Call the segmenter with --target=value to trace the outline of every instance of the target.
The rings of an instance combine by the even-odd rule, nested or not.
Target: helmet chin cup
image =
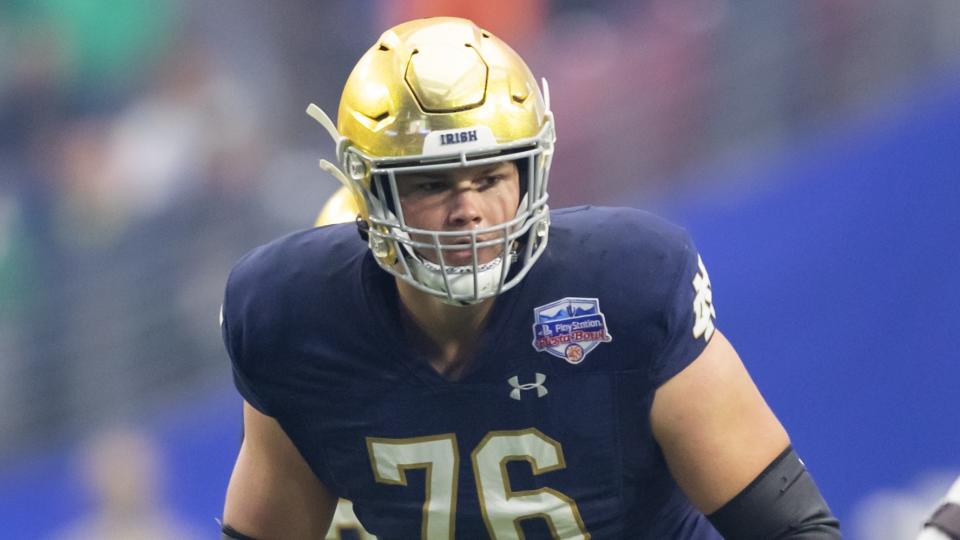
[[[477,303],[496,294],[510,268],[511,257],[499,257],[482,265],[478,265],[475,270],[474,266],[450,266],[445,268],[432,262],[416,258],[410,266],[415,280],[430,289],[444,291],[448,295],[439,297],[441,301],[454,305],[465,305]]]

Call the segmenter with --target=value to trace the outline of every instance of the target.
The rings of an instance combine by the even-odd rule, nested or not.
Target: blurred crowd
[[[247,250],[286,231],[307,226],[335,184],[315,167],[318,157],[330,157],[332,143],[302,112],[311,100],[332,113],[350,67],[385,27],[409,18],[431,14],[468,15],[515,46],[536,72],[548,79],[560,137],[552,180],[553,205],[653,201],[677,188],[683,172],[699,164],[770,153],[898,95],[913,82],[960,64],[960,4],[952,0],[822,0],[786,3],[761,0],[655,0],[633,1],[522,0],[485,2],[483,11],[467,2],[422,0],[400,3],[387,0],[270,2],[206,0],[7,0],[0,4],[0,464],[33,446],[73,435],[229,384],[229,366],[220,343],[217,316],[222,287],[232,263]]]

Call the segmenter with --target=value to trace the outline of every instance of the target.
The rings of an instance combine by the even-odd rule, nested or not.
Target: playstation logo
[[[508,382],[513,388],[510,392],[510,398],[517,400],[521,400],[521,391],[530,390],[536,389],[538,399],[544,397],[548,392],[547,388],[543,385],[546,379],[546,375],[539,373],[535,373],[535,382],[532,383],[520,384],[518,376],[509,377]]]

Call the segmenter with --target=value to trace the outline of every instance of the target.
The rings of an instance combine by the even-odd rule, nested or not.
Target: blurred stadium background
[[[757,0],[492,0],[482,3],[445,1],[3,0],[0,6],[0,536],[6,538],[91,538],[96,524],[138,516],[138,527],[167,538],[212,537],[239,439],[239,405],[216,323],[222,288],[232,263],[247,250],[287,231],[308,226],[336,184],[315,166],[333,150],[326,134],[302,112],[310,100],[332,112],[349,69],[385,27],[417,15],[467,15],[511,43],[550,84],[560,139],[551,182],[552,206],[585,203],[639,206],[666,214],[692,230],[713,277],[720,321],[809,465],[851,539],[909,539],[960,468],[960,364],[954,341],[960,334],[960,246],[960,3],[955,0],[812,0],[801,2]]]

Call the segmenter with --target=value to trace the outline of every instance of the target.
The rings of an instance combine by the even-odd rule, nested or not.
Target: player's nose
[[[451,197],[449,220],[454,227],[479,226],[483,219],[481,208],[481,195],[478,191],[467,186],[459,186],[454,191]]]

